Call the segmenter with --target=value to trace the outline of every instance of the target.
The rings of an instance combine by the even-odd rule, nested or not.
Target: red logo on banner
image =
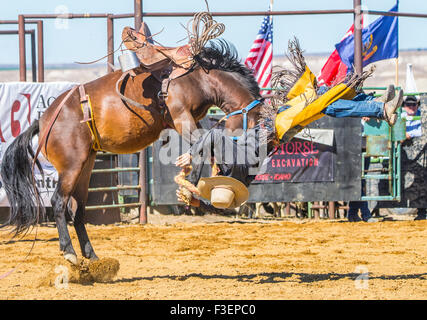
[[[18,119],[15,120],[15,113],[17,113],[21,108],[21,103],[19,100],[15,100],[12,105],[11,112],[11,133],[14,138],[15,138],[20,135],[21,131],[21,125]],[[28,108],[27,119],[29,126],[31,123],[31,94],[21,93],[26,99],[28,103]],[[5,142],[3,136],[0,131],[2,141]]]

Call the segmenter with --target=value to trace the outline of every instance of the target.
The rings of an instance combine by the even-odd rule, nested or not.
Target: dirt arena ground
[[[117,259],[120,263],[120,269],[113,281],[86,285],[70,283],[67,288],[43,285],[43,280],[53,268],[66,264],[59,254],[56,227],[39,227],[36,244],[30,256],[9,276],[0,280],[0,299],[7,299],[426,299],[427,293],[427,221],[388,221],[377,223],[349,223],[342,221],[307,221],[303,222],[239,221],[231,219],[219,222],[205,219],[204,223],[177,222],[166,224],[100,226],[88,226],[89,235],[99,257]],[[0,275],[8,271],[22,261],[32,245],[33,233],[16,242],[7,243],[8,237],[3,231],[0,235]],[[79,248],[74,230],[70,228],[75,250]]]

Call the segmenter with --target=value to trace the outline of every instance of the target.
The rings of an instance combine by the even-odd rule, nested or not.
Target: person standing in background
[[[421,113],[419,108],[419,100],[414,96],[407,96],[402,106],[402,112],[401,117],[406,119],[406,139],[401,143],[409,143],[412,138],[419,137],[423,134],[422,133],[421,119],[413,119],[410,117],[420,117]],[[417,215],[414,220],[426,220],[427,216],[427,212],[426,208],[418,208]]]
[[[406,141],[415,137],[420,137],[422,134],[421,124],[421,120],[419,119],[412,120],[410,117],[408,120],[408,117],[420,116],[421,115],[420,111],[418,107],[419,103],[418,99],[414,96],[407,96],[403,103],[401,118],[407,118],[406,125]]]

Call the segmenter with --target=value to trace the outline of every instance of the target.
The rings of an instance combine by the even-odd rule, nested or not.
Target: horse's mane
[[[204,47],[199,54],[195,55],[194,59],[200,67],[206,70],[216,69],[228,72],[233,72],[239,74],[242,78],[243,82],[255,98],[261,98],[259,85],[255,79],[253,73],[239,60],[237,52],[233,45],[222,39],[217,39],[213,41],[210,41],[208,46]]]

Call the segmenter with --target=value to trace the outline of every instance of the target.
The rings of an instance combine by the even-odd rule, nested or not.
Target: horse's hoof
[[[65,260],[66,260],[72,264],[76,266],[78,265],[78,263],[77,256],[75,254],[65,253],[64,256]]]

